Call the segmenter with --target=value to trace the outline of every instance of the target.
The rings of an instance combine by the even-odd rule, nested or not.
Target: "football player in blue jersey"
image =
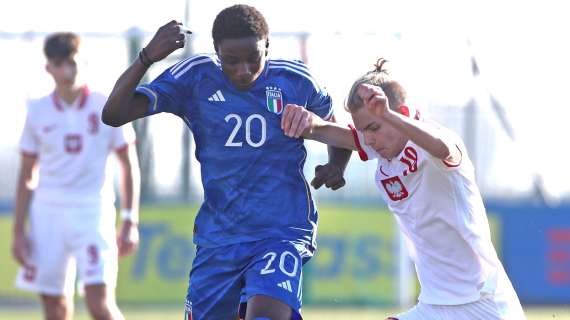
[[[298,60],[268,59],[268,26],[260,11],[246,5],[236,5],[220,11],[214,22],[212,33],[216,54],[192,56],[173,65],[149,84],[136,87],[151,64],[164,58],[185,44],[184,28],[179,22],[171,21],[160,28],[135,61],[119,78],[104,108],[103,121],[111,126],[119,126],[139,118],[163,112],[173,113],[181,118],[193,133],[196,146],[196,156],[201,165],[204,199],[196,218],[193,238],[196,245],[196,256],[193,262],[186,304],[187,315],[193,319],[235,319],[239,309],[244,319],[300,319],[302,288],[302,266],[314,253],[316,246],[317,212],[303,170],[306,153],[302,139],[285,136],[280,126],[282,112],[286,104],[301,105],[326,120],[334,121],[331,97],[315,80],[306,66]],[[317,188],[324,184],[333,190],[344,186],[343,172],[350,155],[348,150],[329,148],[329,163],[317,167],[312,185]]]

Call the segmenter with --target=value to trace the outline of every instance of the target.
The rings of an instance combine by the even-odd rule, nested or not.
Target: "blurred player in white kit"
[[[79,64],[78,52],[80,43],[80,37],[73,33],[61,32],[49,35],[44,44],[44,52],[47,59],[46,70],[54,79],[55,89],[51,94],[29,103],[27,115],[20,142],[21,163],[16,195],[12,251],[15,258],[21,266],[16,282],[17,287],[40,294],[46,319],[71,319],[73,314],[73,298],[76,276],[85,294],[86,304],[93,319],[124,319],[114,299],[118,268],[118,256],[132,253],[138,245],[138,208],[140,176],[135,146],[135,135],[131,125],[115,128],[105,125],[100,121],[102,109],[106,99],[103,94],[88,91],[87,86],[76,83]],[[121,192],[121,226],[117,236],[115,231],[116,211],[114,206],[113,177],[106,172],[107,157],[114,152],[119,160]]]
[[[348,97],[347,106],[355,126],[343,127],[333,123],[325,123],[302,107],[288,104],[282,118],[282,127],[288,136],[309,138],[334,146],[358,151],[361,160],[378,159],[375,177],[381,196],[396,219],[405,237],[421,287],[418,304],[410,310],[387,319],[399,320],[521,320],[526,318],[519,300],[491,242],[490,230],[481,194],[475,182],[474,169],[461,139],[453,132],[421,117],[417,110],[406,104],[406,91],[400,83],[390,77],[384,65],[385,60],[380,59],[373,70],[365,74],[354,83]]]

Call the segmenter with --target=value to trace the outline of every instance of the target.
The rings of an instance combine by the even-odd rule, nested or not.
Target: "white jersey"
[[[462,159],[457,163],[449,163],[434,157],[414,143],[409,140],[401,154],[390,160],[383,158],[370,147],[365,145],[362,133],[358,132],[355,136],[360,155],[363,160],[378,158],[378,165],[375,176],[375,180],[383,198],[396,219],[406,238],[411,257],[414,261],[421,288],[419,299],[422,303],[438,305],[455,305],[473,302],[488,294],[515,293],[491,242],[489,226],[483,202],[478,188],[475,182],[474,168],[459,137],[449,131],[456,139],[456,144],[462,155]]]
[[[34,200],[49,203],[76,204],[100,203],[100,201],[114,201],[114,194],[111,179],[107,179],[106,166],[108,155],[113,151],[119,150],[134,142],[135,136],[131,125],[125,125],[120,128],[114,128],[106,125],[100,120],[102,109],[107,98],[103,95],[98,93],[90,93],[88,89],[84,87],[82,94],[72,106],[65,105],[54,91],[51,95],[30,102],[24,128],[20,142],[20,146],[22,153],[38,157],[39,171],[39,183],[37,188],[34,192]]]

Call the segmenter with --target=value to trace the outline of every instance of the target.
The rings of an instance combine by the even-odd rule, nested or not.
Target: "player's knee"
[[[71,311],[71,306],[69,306],[67,300],[63,297],[58,298],[54,298],[50,297],[51,298],[44,298],[44,307],[45,317],[47,320],[51,320],[68,319],[70,315]]]
[[[112,319],[111,314],[109,309],[104,307],[98,306],[93,306],[89,307],[89,312],[93,319],[102,320]]]
[[[118,313],[118,307],[113,303],[103,300],[99,300],[97,301],[88,301],[87,306],[90,313],[93,319],[102,320],[109,320],[121,318],[120,316],[118,317],[114,315]]]
[[[47,320],[52,320],[69,319],[69,315],[70,311],[68,307],[65,305],[53,305],[52,307],[48,308],[45,309],[45,316]]]

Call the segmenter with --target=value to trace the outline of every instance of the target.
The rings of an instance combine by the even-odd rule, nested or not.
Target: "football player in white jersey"
[[[73,312],[73,294],[77,273],[91,316],[96,319],[124,319],[115,301],[115,290],[118,267],[118,256],[131,253],[138,244],[137,217],[140,177],[132,127],[114,128],[103,124],[100,120],[102,109],[106,99],[104,95],[89,91],[86,86],[77,85],[79,36],[72,33],[54,33],[47,38],[44,45],[44,52],[47,59],[46,70],[54,79],[56,89],[49,95],[29,103],[27,116],[20,143],[21,155],[21,164],[16,196],[12,251],[21,268],[16,281],[17,287],[38,293],[41,298],[46,319],[71,319]],[[112,176],[106,173],[107,158],[110,153],[116,153],[121,171],[121,203],[123,220],[117,237],[115,230],[115,214]],[[35,187],[36,175],[39,179]]]
[[[513,320],[526,319],[518,298],[492,244],[487,217],[480,192],[475,182],[474,169],[461,139],[451,131],[432,122],[422,119],[417,111],[406,105],[406,92],[402,85],[389,76],[384,66],[385,60],[380,59],[374,70],[365,74],[352,85],[347,102],[347,109],[351,114],[355,126],[346,128],[333,123],[326,123],[303,108],[295,105],[288,105],[282,119],[282,128],[288,136],[309,138],[335,146],[358,151],[362,160],[377,159],[378,163],[375,180],[382,197],[395,217],[406,239],[410,254],[414,262],[421,289],[417,305],[406,312],[387,319],[412,320],[482,320],[504,319]]]

